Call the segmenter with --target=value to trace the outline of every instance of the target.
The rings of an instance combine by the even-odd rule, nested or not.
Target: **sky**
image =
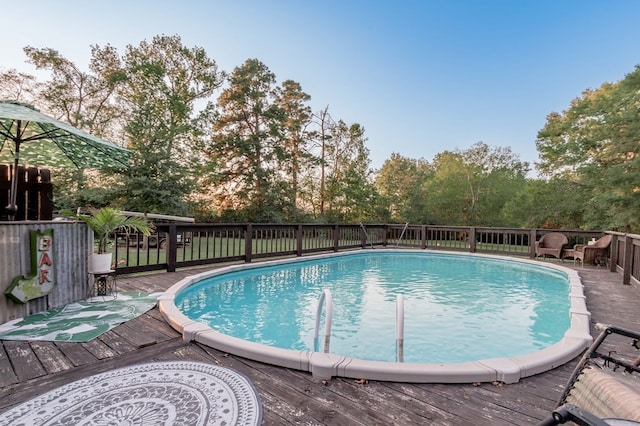
[[[533,164],[539,159],[535,144],[537,132],[544,127],[548,113],[564,111],[586,89],[596,89],[606,82],[620,81],[640,63],[640,0],[403,0],[389,1],[339,0],[206,0],[109,0],[23,0],[3,3],[3,38],[0,70],[13,69],[37,75],[23,51],[24,46],[54,49],[81,68],[87,68],[92,45],[112,45],[123,55],[126,45],[134,46],[157,35],[180,36],[185,47],[202,47],[221,69],[229,73],[252,57],[261,61],[275,74],[278,85],[288,79],[298,82],[311,98],[310,105],[315,113],[328,106],[332,117],[350,124],[359,123],[365,130],[372,168],[378,169],[394,152],[408,158],[432,161],[435,155],[446,150],[466,150],[479,141],[493,147],[509,147],[523,161]]]

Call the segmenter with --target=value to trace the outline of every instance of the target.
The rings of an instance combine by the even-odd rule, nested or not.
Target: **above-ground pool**
[[[311,372],[319,380],[335,376],[413,382],[466,382],[489,381],[516,382],[521,378],[554,368],[574,358],[590,344],[589,317],[577,272],[560,266],[503,257],[408,250],[366,250],[353,252],[230,266],[191,276],[177,283],[160,298],[160,309],[173,327],[182,332],[185,340],[194,340],[227,352],[264,362]],[[327,322],[332,325],[327,337],[323,336]]]

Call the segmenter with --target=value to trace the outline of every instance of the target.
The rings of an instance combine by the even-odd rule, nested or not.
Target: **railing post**
[[[535,228],[530,230],[529,239],[529,258],[534,260],[535,256],[535,244],[537,235],[537,231]]]
[[[249,264],[252,260],[252,224],[250,223],[246,225],[245,238],[245,262]]]
[[[614,234],[612,234],[612,238],[610,250],[610,254],[609,267],[610,272],[616,272],[617,270],[618,256],[618,246],[619,242],[618,235]]]
[[[384,232],[383,243],[383,247],[387,247],[388,243],[388,224],[384,224]]]
[[[169,225],[168,239],[169,243],[167,246],[167,272],[175,272],[176,268],[177,258],[177,230],[175,224]]]
[[[475,227],[471,227],[469,233],[469,248],[471,253],[475,253],[476,251],[476,229]]]
[[[426,225],[422,225],[422,248],[423,250],[429,248],[429,227]]]
[[[297,243],[296,254],[299,258],[300,257],[302,256],[303,244],[303,226],[302,224],[298,224],[297,229]]]
[[[630,285],[630,281],[631,273],[633,265],[632,266],[633,258],[633,239],[630,235],[625,235],[625,249],[623,267],[623,284]]]
[[[334,252],[338,252],[339,248],[339,238],[340,234],[339,229],[339,225],[337,224],[336,223],[333,227],[334,248]]]

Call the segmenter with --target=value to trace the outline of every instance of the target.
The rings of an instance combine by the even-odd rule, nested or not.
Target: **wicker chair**
[[[542,236],[539,241],[535,241],[535,254],[536,258],[542,257],[551,256],[561,259],[561,254],[564,246],[568,243],[568,239],[564,234],[556,232],[552,232]]]
[[[580,262],[582,267],[584,267],[584,262],[596,262],[598,257],[608,259],[608,252],[612,239],[612,235],[607,234],[596,241],[594,244],[590,245],[579,244],[575,245],[573,254],[574,264],[578,261]]]

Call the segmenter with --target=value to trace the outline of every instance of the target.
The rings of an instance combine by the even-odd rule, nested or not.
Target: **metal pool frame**
[[[336,376],[372,380],[420,383],[458,383],[495,382],[514,383],[523,378],[544,372],[562,365],[580,355],[593,341],[590,331],[590,314],[587,309],[582,283],[576,271],[560,265],[525,259],[518,259],[502,256],[438,251],[432,253],[491,258],[533,264],[561,271],[567,274],[570,287],[570,327],[559,342],[537,352],[516,357],[487,359],[461,363],[444,364],[434,363],[407,363],[364,360],[330,353],[283,349],[248,341],[217,332],[204,324],[188,318],[177,309],[175,299],[179,292],[204,279],[236,271],[318,259],[353,255],[363,251],[352,251],[270,261],[251,264],[233,265],[193,275],[183,279],[170,288],[158,298],[159,309],[168,323],[182,334],[184,341],[195,341],[218,350],[261,362],[293,369],[310,372],[315,380],[328,380]],[[376,249],[375,252],[430,252],[429,250],[387,249]]]

